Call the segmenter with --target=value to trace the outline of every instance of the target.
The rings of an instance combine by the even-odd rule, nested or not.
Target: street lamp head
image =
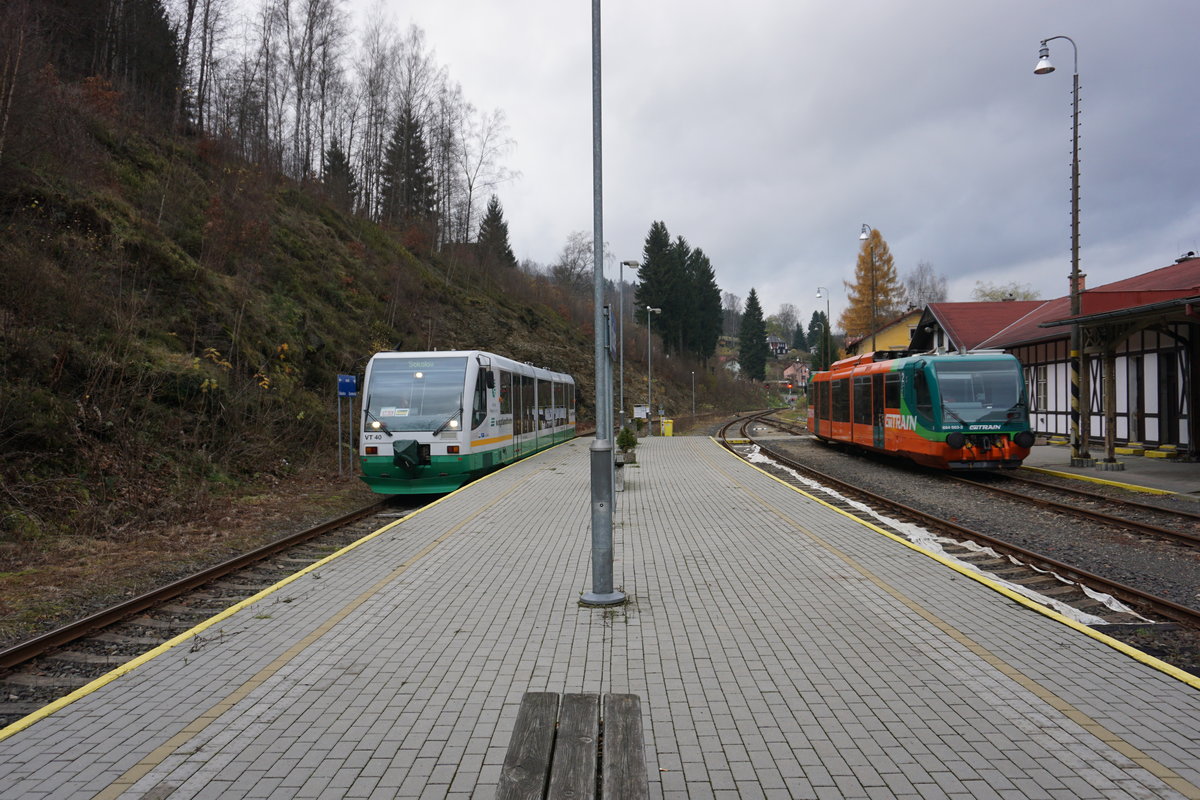
[[[627,260],[620,263],[625,266],[636,267],[640,265],[638,261],[632,260]]]
[[[649,313],[661,313],[662,309],[658,307],[647,306],[645,310]]]
[[[869,234],[871,230],[870,226],[864,223],[861,227],[861,230],[859,238],[860,241],[864,241],[869,238]]]
[[[1042,40],[1039,54],[1039,60],[1035,68],[1034,73],[1039,75],[1052,73],[1055,69],[1049,59],[1049,50],[1047,40]]]

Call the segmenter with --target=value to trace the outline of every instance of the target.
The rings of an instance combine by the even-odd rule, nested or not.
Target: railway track
[[[1200,547],[1200,514],[1167,508],[1016,475],[967,476],[947,475],[948,479],[1063,513],[1088,519],[1141,534],[1195,547]],[[1091,504],[1113,508],[1114,514],[1061,501],[1062,496],[1081,499]],[[1156,524],[1148,519],[1154,519],[1163,524]]]
[[[409,510],[394,506],[385,498],[354,511],[290,535],[55,630],[0,651],[0,728],[13,722],[183,632],[224,609],[332,553]]]
[[[1071,516],[1089,520],[1123,530],[1187,546],[1200,547],[1200,513],[1180,510],[1051,482],[1009,472],[990,472],[965,475],[945,473],[945,479]],[[793,434],[806,434],[806,429],[780,420],[761,418],[764,423]],[[1093,506],[1111,509],[1111,513],[1099,509],[1066,502],[1063,498],[1083,501]]]
[[[845,496],[856,499],[883,514],[920,525],[928,530],[962,541],[981,545],[1005,557],[999,558],[976,552],[969,547],[951,548],[950,553],[984,570],[996,573],[1007,582],[1022,585],[1117,625],[1138,622],[1123,615],[1106,613],[1085,591],[1073,592],[1064,585],[1051,583],[1046,573],[1055,574],[1070,582],[1116,598],[1134,608],[1147,619],[1184,625],[1200,630],[1200,611],[1024,548],[1002,539],[912,507],[816,470],[789,457],[747,431],[750,425],[758,421],[777,428],[776,421],[767,421],[768,411],[728,423],[720,432],[720,438],[730,450],[738,452],[728,432],[737,426],[742,441],[751,444],[780,464]],[[1024,568],[1015,568],[1010,558],[1019,562]]]

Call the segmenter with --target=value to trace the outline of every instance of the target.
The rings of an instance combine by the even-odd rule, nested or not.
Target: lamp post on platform
[[[624,391],[623,346],[623,319],[624,297],[623,266],[629,266],[636,269],[639,265],[639,261],[631,260],[620,262],[620,282],[619,339],[619,385],[620,425],[623,430],[626,422],[626,414],[624,400]]]
[[[1070,311],[1073,318],[1082,313],[1080,296],[1082,276],[1079,269],[1079,83],[1077,46],[1070,37],[1060,35],[1041,40],[1038,60],[1034,73],[1040,76],[1056,71],[1049,58],[1048,41],[1063,39],[1071,43],[1074,55],[1074,67],[1072,97],[1071,239]],[[1091,466],[1095,463],[1088,452],[1088,438],[1090,422],[1087,404],[1089,391],[1088,376],[1084,368],[1080,326],[1074,322],[1071,327],[1071,441],[1073,466]]]
[[[601,25],[600,0],[592,0],[592,62],[593,220],[593,278],[596,435],[589,449],[590,472],[592,589],[581,594],[579,602],[583,605],[600,607],[616,605],[626,601],[626,595],[613,587],[613,536],[614,472],[612,424],[611,355],[605,340],[610,329],[604,317],[604,252],[603,243],[601,77]]]
[[[656,307],[646,306],[647,334],[647,343],[648,357],[647,361],[648,373],[648,435],[653,436],[653,431],[652,374],[652,341],[651,328],[652,314],[660,314],[663,309]]]
[[[877,326],[876,268],[874,248],[874,244],[872,240],[869,249],[871,262],[870,266],[871,272],[871,316],[870,320],[871,332],[871,351],[875,352],[875,334]],[[865,241],[869,240],[874,229],[864,223],[861,227],[859,241]]]
[[[818,286],[817,291],[816,298],[821,300],[823,292],[826,300],[827,308],[827,312],[825,321],[824,352],[825,350],[824,369],[829,369],[831,362],[831,340],[829,312],[829,290],[824,287]]]

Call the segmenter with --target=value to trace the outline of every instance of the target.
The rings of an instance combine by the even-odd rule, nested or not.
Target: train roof
[[[524,362],[520,362],[504,356],[481,350],[434,350],[432,351],[380,351],[373,355],[371,360],[382,358],[415,358],[484,357],[490,360],[491,364],[512,371],[528,371],[538,378],[574,383],[574,379],[571,375]]]
[[[885,363],[894,364],[898,362],[910,363],[917,361],[943,361],[968,359],[981,361],[1015,359],[1013,355],[1001,350],[988,349],[963,352],[940,353],[934,352],[915,353],[906,350],[896,351],[880,351],[851,356],[835,362],[827,372],[841,371],[875,363]]]

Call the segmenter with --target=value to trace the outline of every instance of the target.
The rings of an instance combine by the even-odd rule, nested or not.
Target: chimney
[[[1081,272],[1078,276],[1078,291],[1081,293],[1086,290],[1086,274]],[[1071,276],[1069,276],[1069,288],[1071,283]]]

